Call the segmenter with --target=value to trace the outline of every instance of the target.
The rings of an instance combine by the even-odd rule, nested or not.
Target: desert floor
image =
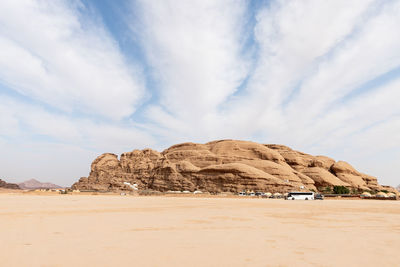
[[[4,194],[0,195],[0,266],[7,266],[400,266],[400,201],[354,200],[293,201],[265,199],[162,197],[59,195],[40,196],[25,194]]]

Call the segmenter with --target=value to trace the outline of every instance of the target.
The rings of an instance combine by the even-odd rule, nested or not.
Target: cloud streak
[[[120,119],[133,113],[144,93],[144,87],[139,75],[139,69],[127,64],[116,43],[102,25],[96,24],[94,18],[84,16],[80,10],[86,8],[79,2],[58,1],[2,1],[0,5],[0,79],[2,83],[25,95],[58,109],[71,113],[76,112],[99,115],[109,118]]]
[[[186,125],[186,130],[174,128],[180,133],[189,136],[195,135],[199,131],[204,134],[202,128],[206,125],[212,124],[212,116],[226,99],[237,91],[247,74],[248,63],[242,55],[245,39],[244,35],[245,21],[242,21],[248,11],[244,1],[205,1],[163,1],[158,3],[149,1],[137,1],[134,6],[139,19],[133,21],[131,27],[134,33],[139,39],[146,52],[147,59],[153,70],[152,74],[158,85],[157,89],[159,102],[157,107],[150,107],[147,113],[148,119],[167,128],[181,123],[175,123],[171,120],[159,119],[171,116],[175,119],[191,126]]]

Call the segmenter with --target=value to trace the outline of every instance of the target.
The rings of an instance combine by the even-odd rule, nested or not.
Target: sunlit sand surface
[[[4,194],[0,195],[0,266],[400,266],[400,201],[352,200],[297,201],[263,199],[214,198],[113,196],[59,195],[42,196],[26,194]]]

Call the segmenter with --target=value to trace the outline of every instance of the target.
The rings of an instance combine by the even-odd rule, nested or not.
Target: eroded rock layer
[[[238,192],[244,190],[279,192],[286,192],[296,190],[317,190],[338,185],[360,190],[378,190],[382,189],[376,178],[359,172],[346,162],[339,161],[323,156],[314,156],[293,150],[288,147],[280,145],[266,145],[253,142],[232,140],[212,141],[205,144],[185,143],[172,146],[161,153],[150,149],[136,150],[122,154],[119,159],[116,154],[106,153],[100,156],[92,163],[89,177],[83,177],[71,187],[82,190],[126,190],[130,188],[125,183],[137,184],[140,189],[150,189],[164,192],[169,190],[180,191],[193,191],[197,190],[209,192]]]

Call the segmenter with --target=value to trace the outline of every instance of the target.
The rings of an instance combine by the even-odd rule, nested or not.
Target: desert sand
[[[16,193],[1,193],[0,198],[0,266],[7,266],[345,266],[400,266],[400,201],[352,200],[297,201],[265,199],[165,197],[149,197],[86,195],[36,195]]]

